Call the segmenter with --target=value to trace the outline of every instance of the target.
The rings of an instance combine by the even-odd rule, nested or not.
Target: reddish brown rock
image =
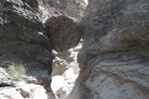
[[[76,46],[80,40],[80,30],[79,26],[70,19],[64,16],[53,16],[49,18],[45,23],[46,28],[48,37],[49,37],[51,42],[53,46],[53,49],[57,51],[61,52],[65,50],[69,50],[68,49]]]

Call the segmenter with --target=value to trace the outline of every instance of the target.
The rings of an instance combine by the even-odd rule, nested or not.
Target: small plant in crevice
[[[11,64],[8,68],[8,72],[10,76],[10,79],[13,80],[17,81],[23,79],[24,75],[25,76],[27,69],[26,70],[26,65],[21,63],[17,64],[19,63],[15,63]]]

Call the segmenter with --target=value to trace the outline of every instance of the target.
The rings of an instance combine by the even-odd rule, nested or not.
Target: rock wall
[[[1,0],[0,3],[0,65],[1,69],[0,71],[0,75],[4,75],[0,77],[0,95],[1,99],[26,99],[24,98],[33,99],[41,99],[37,93],[40,92],[40,96],[44,97],[44,99],[55,99],[50,88],[51,79],[50,74],[52,70],[52,59],[53,61],[52,52],[52,47],[49,39],[46,33],[45,29],[43,25],[40,21],[38,10],[38,4],[37,0],[31,0],[33,1],[25,0]],[[23,85],[20,84],[23,82]],[[4,74],[5,72],[6,76]],[[16,95],[13,94],[16,93]],[[53,96],[50,95],[52,94]]]
[[[48,11],[52,14],[60,14],[74,18],[76,20],[80,20],[83,15],[84,9],[85,11],[87,4],[83,1],[85,0],[39,0],[40,4],[45,8],[49,10]]]
[[[81,69],[80,74],[77,80],[76,85],[73,92],[69,95],[67,99],[149,99],[149,61],[149,49],[149,4],[148,0],[90,0],[84,16],[79,24],[79,25],[75,23],[66,17],[58,15],[56,11],[57,16],[51,16],[46,22],[44,27],[40,19],[40,9],[37,0],[1,0],[0,3],[0,63],[1,69],[0,75],[4,75],[0,79],[0,97],[8,96],[13,96],[8,93],[9,88],[13,90],[14,94],[17,89],[17,95],[13,97],[16,98],[17,96],[22,97],[20,99],[26,98],[35,99],[34,96],[38,96],[39,89],[43,90],[39,92],[44,94],[45,99],[52,99],[47,93],[52,90],[50,88],[51,79],[49,74],[52,70],[52,59],[53,59],[51,51],[54,49],[61,52],[67,50],[72,47],[76,46],[82,36],[83,42],[83,46],[78,55],[79,66]],[[7,68],[15,63],[19,64],[23,64],[27,67],[26,75],[42,79],[36,79],[37,81],[28,80],[27,85],[29,87],[32,82],[36,83],[36,86],[32,85],[29,89],[21,88],[18,89],[14,86],[19,86],[12,81],[9,81],[9,73],[1,68]],[[27,93],[34,92],[29,96],[23,95]],[[61,2],[56,0],[53,4]],[[78,2],[75,0],[69,1],[74,2]],[[37,88],[37,90],[31,91],[31,90]],[[22,87],[25,85],[23,83]]]
[[[67,99],[149,99],[149,60],[149,45],[148,47],[149,41],[149,4],[148,0],[90,0],[87,8],[85,12],[85,17],[81,21],[80,25],[84,26],[84,30],[82,38],[83,40],[83,47],[79,53],[78,58],[79,65],[81,69],[80,74],[77,80],[76,85],[71,95]]]
[[[24,2],[20,0],[13,0],[9,1],[5,0],[2,0],[0,3],[0,8],[1,6],[0,13],[0,56],[2,61],[3,59],[6,63],[7,60],[16,63],[20,62],[25,63],[28,67],[29,69],[27,70],[34,69],[35,71],[35,68],[33,67],[46,68],[50,71],[51,71],[51,67],[50,65],[52,62],[52,58],[51,49],[52,51],[51,45],[49,41],[49,39],[46,35],[46,33],[44,27],[40,21],[36,12],[27,2]]]
[[[40,4],[37,0],[1,0],[0,3],[0,76],[1,74],[0,81],[0,98],[9,97],[7,98],[24,99],[26,98],[31,99],[42,99],[40,98],[49,99],[56,99],[51,89],[51,85],[52,59],[53,61],[52,49],[62,52],[67,50],[72,47],[75,47],[78,43],[81,37],[80,30],[79,26],[69,18],[61,15],[55,15],[50,13],[50,16],[44,25],[42,18],[45,14],[42,10]],[[41,97],[37,96],[39,91]],[[12,95],[16,92],[16,96]],[[12,91],[14,93],[9,93]],[[73,38],[73,43],[72,41]]]

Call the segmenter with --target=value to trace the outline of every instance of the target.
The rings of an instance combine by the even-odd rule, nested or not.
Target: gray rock
[[[69,99],[128,99],[149,99],[149,78],[148,73],[149,67],[148,63],[149,55],[149,23],[149,4],[148,0],[90,0],[89,5],[85,13],[85,17],[82,20],[80,24],[84,26],[84,30],[82,38],[83,40],[83,47],[79,53],[78,57],[78,61],[81,69],[79,77],[78,77],[76,85],[77,85],[72,93],[68,98]]]
[[[48,92],[47,92],[43,86],[31,83],[30,84],[20,81],[22,82],[20,82],[16,81],[18,82],[13,82],[13,85],[15,86],[10,86],[0,87],[0,98],[3,99],[42,99],[40,98],[47,99],[56,99],[55,96],[52,91]]]
[[[51,92],[47,92],[50,87],[51,80],[49,83],[48,81],[48,85],[44,85],[43,83],[36,85],[37,83],[30,85],[33,87],[34,85],[38,87],[40,85],[40,87],[35,90],[34,89],[32,93],[27,91],[23,88],[20,94],[20,90],[16,89],[16,87],[13,80],[18,81],[18,80],[22,80],[28,83],[35,83],[34,82],[30,82],[33,81],[27,78],[32,77],[36,78],[41,79],[45,78],[50,79],[50,74],[52,70],[52,59],[53,61],[52,52],[52,47],[48,37],[45,30],[44,26],[39,19],[39,14],[37,10],[38,8],[38,4],[37,0],[31,0],[33,1],[25,0],[1,0],[0,3],[0,56],[0,67],[5,68],[8,72],[8,76],[7,73],[2,71],[0,75],[2,74],[0,83],[1,87],[0,91],[0,95],[1,99],[12,99],[10,98],[17,99],[22,99],[30,97],[30,99],[37,99],[37,96],[44,95],[42,96],[46,99],[51,99],[53,98],[48,98],[52,95],[54,96]],[[21,66],[24,66],[25,70],[22,71],[23,75],[21,74],[21,70],[17,68]],[[15,76],[17,78],[13,79],[12,80],[11,76]],[[38,90],[42,94],[37,94]],[[9,72],[9,68],[11,72],[10,74]],[[27,95],[31,93],[31,96]],[[13,66],[12,70],[10,67]],[[11,80],[10,82],[6,80]],[[17,76],[14,75],[17,74]],[[34,4],[32,3],[35,2]],[[26,86],[28,85],[23,85]]]
[[[0,98],[3,99],[24,99],[23,96],[21,96],[20,92],[15,89],[17,88],[10,87],[6,87],[4,88],[0,88]]]
[[[11,64],[16,63],[22,63],[27,66],[27,70],[26,74],[29,76],[34,76],[37,78],[41,79],[41,83],[38,83],[41,86],[32,91],[34,92],[30,94],[31,99],[35,99],[40,91],[45,99],[49,98],[48,94],[45,93],[50,91],[51,79],[49,73],[51,73],[52,67],[52,61],[53,57],[51,51],[53,49],[60,52],[68,50],[68,49],[76,46],[80,40],[82,35],[83,42],[83,46],[78,55],[78,59],[79,65],[81,69],[80,74],[75,85],[76,85],[72,94],[66,99],[148,99],[149,97],[148,92],[149,94],[149,61],[148,63],[149,55],[149,11],[149,4],[148,0],[90,0],[85,15],[82,19],[79,25],[75,23],[70,19],[64,16],[62,16],[57,12],[53,11],[58,15],[56,16],[52,16],[47,20],[45,24],[46,30],[40,21],[38,10],[38,2],[35,0],[30,1],[28,0],[1,0],[0,3],[0,57],[1,67],[6,68]],[[3,88],[0,88],[0,98],[6,97],[6,99],[11,98],[19,99],[23,98],[19,92],[15,88],[11,86]],[[56,0],[54,1],[49,1],[52,7],[57,7],[62,1],[63,5],[56,9],[64,9],[68,4],[64,1]],[[74,17],[78,17],[75,11],[81,11],[74,9],[72,5],[67,13],[74,15]],[[0,79],[8,81],[7,73],[2,70],[1,74],[3,74]],[[25,98],[29,94],[28,89],[23,89],[22,94]],[[81,4],[74,0],[69,0],[70,5],[75,4]],[[61,89],[57,92],[60,94],[66,91]],[[17,91],[17,96],[11,96]],[[12,89],[13,91],[8,90]],[[47,2],[46,0],[43,2]]]
[[[77,62],[77,56],[78,52],[81,47],[81,44],[78,44],[77,47],[71,49],[67,51],[61,52],[57,52],[53,50],[53,53],[55,57],[53,61],[53,65],[52,63],[53,68],[51,76],[52,76],[52,81],[51,85],[52,85],[51,87],[55,95],[56,97],[57,95],[58,99],[65,99],[70,93],[75,85],[76,78],[77,78],[79,74],[79,70],[80,70],[78,66],[79,64]],[[66,83],[68,84],[65,84]]]
[[[0,2],[0,9],[1,7],[0,14],[0,53],[1,59],[7,63],[11,63],[9,64],[16,63],[22,63],[26,65],[28,71],[34,70],[34,66],[37,69],[43,68],[42,69],[51,72],[52,65],[52,52],[51,54],[52,49],[48,36],[47,36],[43,25],[40,21],[38,15],[38,13],[30,10],[31,9],[27,8],[27,5],[30,5],[30,8],[32,8],[36,6],[36,8],[38,8],[38,4],[37,0],[33,0],[30,2],[26,0],[3,0],[1,1]]]
[[[24,96],[23,97],[23,99],[25,98],[26,99],[42,99],[40,98],[47,99],[56,99],[53,93],[54,92],[47,92],[43,86],[31,83],[30,84],[23,82],[18,82],[14,83],[14,84],[16,88],[16,90],[20,91],[20,95]]]
[[[60,15],[60,14],[74,18],[77,20],[80,20],[83,15],[84,9],[85,11],[87,4],[83,1],[85,0],[49,0],[51,1],[47,0],[39,0],[39,2],[44,8],[48,9],[49,13],[54,14]]]
[[[35,10],[38,11],[38,8],[39,8],[39,3],[38,3],[38,0],[22,0],[26,7],[28,6],[29,9],[29,6],[30,6],[31,9],[33,8],[33,10],[32,11]],[[28,5],[25,4],[26,2]],[[28,5],[29,5],[29,6]]]
[[[4,87],[11,86],[13,85],[11,81],[9,80],[10,78],[9,74],[7,73],[5,69],[1,68],[0,69],[0,87]]]

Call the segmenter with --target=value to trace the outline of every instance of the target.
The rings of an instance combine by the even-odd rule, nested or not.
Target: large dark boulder
[[[62,16],[53,16],[47,19],[47,21],[45,23],[46,28],[48,37],[49,37],[52,45],[53,49],[60,52],[68,50],[70,48],[74,47],[79,43],[81,36],[81,28],[75,23],[70,19],[66,17],[61,15]]]

